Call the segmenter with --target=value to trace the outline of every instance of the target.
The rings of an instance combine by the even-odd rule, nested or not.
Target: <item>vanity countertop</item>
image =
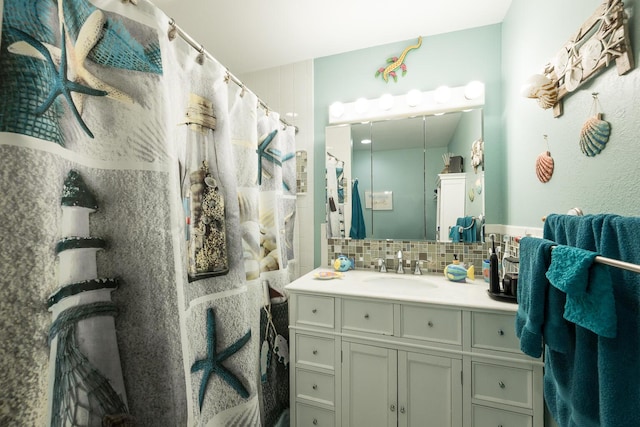
[[[370,298],[382,298],[392,301],[437,304],[459,307],[485,310],[513,312],[517,311],[518,305],[511,302],[493,299],[488,293],[488,284],[481,278],[471,281],[468,277],[466,282],[453,282],[448,280],[441,274],[429,274],[417,275],[409,274],[385,273],[369,270],[350,270],[342,273],[340,278],[326,279],[318,278],[319,273],[333,271],[326,268],[317,268],[294,281],[285,287],[289,291],[347,297]]]

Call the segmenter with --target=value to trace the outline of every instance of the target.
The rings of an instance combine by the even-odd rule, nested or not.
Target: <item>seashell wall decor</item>
[[[549,151],[547,151],[542,153],[537,157],[536,162],[536,174],[539,180],[543,183],[548,182],[551,178],[553,174],[554,168],[554,161]]]
[[[605,147],[611,132],[611,127],[610,123],[602,119],[602,113],[597,113],[585,122],[581,130],[579,143],[582,153],[587,156],[592,157],[600,153]]]
[[[538,104],[541,108],[546,109],[552,108],[557,103],[559,90],[557,84],[557,82],[544,75],[536,74],[529,78],[527,82],[522,89],[522,95],[531,98],[537,99]]]
[[[523,89],[522,95],[531,98],[537,99],[539,106],[545,109],[553,108],[554,117],[562,116],[562,98],[574,92],[585,82],[593,77],[599,72],[615,62],[618,75],[623,75],[634,68],[633,52],[628,31],[628,17],[622,0],[604,0],[593,13],[560,49],[552,60],[545,65],[541,74],[537,74],[531,77]]]
[[[543,183],[548,182],[551,178],[553,174],[554,168],[554,161],[550,154],[548,140],[548,135],[544,135],[545,142],[547,146],[547,150],[539,155],[536,160],[536,174],[539,180]]]
[[[610,123],[602,119],[602,115],[598,98],[598,93],[592,93],[593,101],[589,117],[582,127],[580,134],[579,145],[582,153],[589,157],[593,157],[601,152],[605,147],[611,132],[611,127]]]

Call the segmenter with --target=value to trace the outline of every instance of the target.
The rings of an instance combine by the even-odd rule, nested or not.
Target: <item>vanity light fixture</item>
[[[384,111],[390,110],[393,107],[394,103],[394,99],[392,95],[387,93],[381,96],[378,103],[379,108]]]
[[[329,106],[329,124],[367,123],[373,120],[393,118],[403,118],[421,115],[430,115],[455,111],[470,110],[482,107],[485,102],[485,91],[483,82],[473,82],[468,85],[456,87],[441,86],[434,90],[428,91],[421,91],[414,89],[403,95],[397,95],[385,94],[376,99],[369,100],[363,97],[353,102],[335,102]]]
[[[451,97],[451,89],[447,86],[440,86],[435,90],[434,95],[434,100],[439,104],[444,104],[450,101]]]
[[[479,97],[484,94],[484,84],[479,81],[471,81],[465,86],[464,93],[465,98],[469,100],[475,99]]]
[[[415,107],[421,103],[422,101],[423,95],[422,97],[422,92],[416,89],[412,89],[407,93],[406,97],[406,101],[407,105],[411,107]]]
[[[340,117],[344,114],[345,108],[343,103],[339,102],[334,102],[330,107],[330,115],[334,117]]]

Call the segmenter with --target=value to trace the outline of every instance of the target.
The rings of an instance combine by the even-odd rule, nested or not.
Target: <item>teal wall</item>
[[[636,68],[623,76],[619,76],[613,63],[563,100],[565,114],[555,119],[551,111],[540,108],[534,100],[523,97],[519,92],[529,76],[540,71],[544,66],[592,14],[602,2],[598,0],[534,1],[514,0],[502,25],[504,115],[505,165],[506,170],[505,193],[506,223],[511,225],[541,227],[541,217],[553,213],[565,213],[573,207],[581,207],[585,213],[613,213],[638,216],[640,209],[635,194],[640,186],[639,162],[640,158],[640,71]],[[604,152],[590,159],[582,154],[578,144],[580,131],[590,112],[593,92],[597,92],[605,119],[611,123],[612,133]],[[543,134],[547,134],[551,153],[555,161],[555,171],[551,180],[545,184],[540,183],[535,174],[535,159],[545,148]],[[631,44],[636,62],[640,59],[640,1],[626,0],[624,5],[631,12],[630,27]]]
[[[398,55],[408,46],[416,42],[417,38],[410,40],[314,59],[314,170],[315,242],[315,266],[320,264],[320,225],[323,221],[324,145],[324,130],[328,123],[328,106],[335,101],[351,102],[360,97],[374,99],[385,93],[404,96],[410,89],[432,90],[441,85],[462,86],[473,80],[479,80],[485,83],[484,134],[487,172],[486,176],[487,186],[486,198],[488,223],[504,223],[503,183],[502,170],[504,152],[502,138],[503,113],[502,106],[501,42],[502,38],[501,25],[497,24],[478,28],[433,36],[424,37],[421,48],[411,51],[406,57],[407,73],[405,77],[399,76],[397,83],[391,80],[386,84],[380,77],[374,78],[376,70],[384,65],[387,58]]]

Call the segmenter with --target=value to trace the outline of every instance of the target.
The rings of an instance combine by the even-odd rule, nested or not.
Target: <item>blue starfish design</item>
[[[43,43],[26,33],[14,27],[10,27],[9,30],[37,50],[53,68],[52,78],[52,86],[45,102],[35,110],[36,114],[40,115],[49,109],[55,100],[59,95],[63,95],[67,101],[77,121],[88,136],[94,139],[94,136],[82,119],[79,112],[72,99],[71,94],[72,91],[94,96],[106,96],[107,92],[88,87],[67,79],[67,64],[65,34],[64,27],[62,30],[62,46],[60,62],[60,66],[57,70],[50,53]]]
[[[259,143],[257,151],[258,155],[258,184],[261,185],[262,183],[262,159],[264,158],[276,164],[281,166],[282,164],[279,159],[278,159],[272,155],[280,156],[280,152],[275,149],[268,148],[269,145],[273,140],[278,131],[276,128],[275,130],[268,134],[263,142]]]
[[[204,370],[199,392],[199,405],[201,410],[208,382],[212,374],[217,374],[233,388],[242,398],[249,398],[249,393],[239,379],[230,371],[222,365],[222,362],[238,351],[249,341],[251,334],[250,330],[241,338],[221,352],[217,354],[216,347],[216,323],[213,308],[207,309],[207,356],[203,359],[195,361],[191,367],[191,373]]]

